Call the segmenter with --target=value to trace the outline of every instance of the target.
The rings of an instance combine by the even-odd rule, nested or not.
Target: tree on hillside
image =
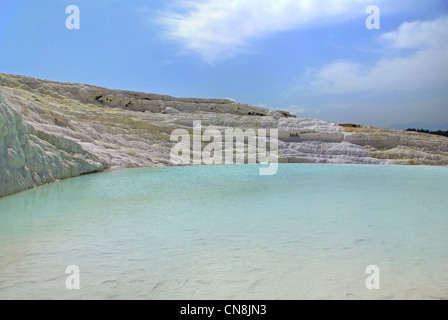
[[[432,131],[424,129],[420,129],[410,128],[405,131],[412,132],[414,132],[430,134],[442,136],[448,137],[448,130],[446,131],[439,130],[437,131]]]

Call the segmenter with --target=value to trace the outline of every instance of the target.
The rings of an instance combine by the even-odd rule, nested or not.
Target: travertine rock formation
[[[366,127],[346,126],[309,119],[298,119],[286,112],[268,110],[238,103],[229,100],[180,98],[151,94],[112,90],[86,85],[52,82],[25,77],[0,74],[0,197],[57,180],[111,168],[122,168],[171,166],[170,153],[175,143],[170,141],[170,135],[176,129],[185,129],[191,133],[194,121],[201,121],[203,129],[213,127],[223,132],[226,128],[257,129],[279,129],[279,149],[280,163],[310,163],[448,165],[448,138],[424,134]]]
[[[60,135],[55,135],[48,132],[37,130],[32,126],[24,122],[20,110],[16,109],[15,102],[19,101],[6,94],[0,94],[0,173],[1,177],[0,188],[0,196],[11,194],[39,185],[91,172],[100,171],[105,168],[96,156],[87,152],[73,140]]]

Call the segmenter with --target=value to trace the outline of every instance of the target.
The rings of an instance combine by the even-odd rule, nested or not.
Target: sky
[[[227,98],[252,105],[289,111],[299,116],[340,123],[352,123],[382,127],[417,124],[421,127],[448,130],[448,0],[171,0],[165,1],[119,0],[0,0],[0,73],[17,74],[58,81],[92,84],[109,88],[165,94],[180,97]],[[72,4],[79,8],[79,29],[68,29],[66,22],[74,22],[66,10]],[[379,10],[379,20],[368,19],[374,13],[365,9],[374,4]],[[379,24],[379,29],[367,28],[366,21]]]

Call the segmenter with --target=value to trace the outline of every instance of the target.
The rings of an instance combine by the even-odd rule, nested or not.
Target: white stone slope
[[[375,128],[343,126],[312,119],[298,119],[286,112],[263,109],[227,100],[181,98],[152,94],[113,90],[87,85],[51,82],[27,77],[0,74],[0,197],[57,180],[111,168],[125,168],[171,166],[170,153],[175,143],[170,141],[170,135],[176,129],[185,129],[192,134],[193,121],[201,121],[203,129],[216,128],[223,132],[226,128],[243,129],[278,129],[280,163],[387,164],[448,165],[448,139],[431,135]]]
[[[7,94],[0,92],[0,196],[12,194],[29,188],[62,179],[81,175],[85,173],[100,171],[104,169],[98,158],[86,152],[75,142],[71,139],[38,130],[23,121],[21,110],[17,110],[13,99]]]

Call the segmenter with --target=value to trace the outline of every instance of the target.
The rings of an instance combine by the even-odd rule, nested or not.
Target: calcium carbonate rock
[[[19,109],[13,104],[14,98],[0,90],[0,129],[2,133],[0,140],[0,197],[22,191],[32,187],[62,179],[76,176],[81,174],[103,170],[103,166],[94,155],[88,153],[74,142],[62,137],[43,132],[39,133],[31,129],[29,125],[25,123]],[[43,139],[29,132],[38,133]]]

